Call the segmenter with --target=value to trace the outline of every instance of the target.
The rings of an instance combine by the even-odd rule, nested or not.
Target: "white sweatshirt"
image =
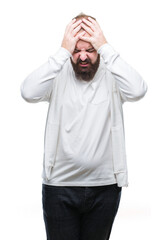
[[[28,76],[23,83],[21,87],[21,92],[24,99],[30,102],[51,101],[54,89],[59,89],[54,87],[54,80],[61,83],[62,79],[67,78],[64,93],[61,97],[61,107],[59,113],[59,122],[58,126],[54,124],[57,128],[55,144],[56,153],[52,161],[52,165],[47,175],[45,169],[45,161],[44,159],[43,183],[51,185],[64,186],[95,186],[112,184],[117,182],[119,186],[125,186],[128,184],[126,180],[122,180],[122,183],[117,180],[114,164],[115,161],[113,155],[115,151],[112,146],[112,142],[116,132],[116,127],[113,127],[114,133],[111,127],[111,118],[117,119],[114,115],[117,111],[112,114],[111,107],[111,92],[105,79],[111,77],[111,72],[115,79],[117,88],[119,89],[120,99],[122,103],[125,101],[135,101],[140,99],[145,94],[147,87],[145,83],[137,72],[121,59],[118,53],[108,44],[104,44],[98,51],[100,55],[100,65],[94,78],[91,82],[80,81],[76,79],[70,61],[71,54],[66,49],[62,48],[54,55],[50,57],[48,62],[43,65]],[[118,165],[120,169],[125,169],[116,173],[122,174],[127,172],[126,163],[120,167],[119,159],[121,154],[118,154]],[[45,152],[51,152],[49,144]],[[49,105],[49,111],[51,115],[54,115]],[[46,123],[46,136],[48,127]],[[50,130],[52,136],[54,132]],[[122,151],[117,146],[118,151]],[[47,117],[47,123],[49,122]],[[125,179],[125,176],[121,178]]]
[[[52,170],[50,180],[48,181],[44,179],[43,183],[52,185],[73,186],[93,186],[106,185],[116,183],[115,177],[113,172],[112,159],[111,133],[110,116],[110,101],[106,84],[101,75],[100,67],[95,77],[91,82],[81,81],[77,80],[73,74],[67,83],[61,116],[60,135],[59,133],[58,147],[55,164]]]

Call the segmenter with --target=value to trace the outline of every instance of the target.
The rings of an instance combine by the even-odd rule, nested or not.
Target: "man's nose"
[[[80,59],[83,61],[85,61],[87,58],[87,54],[85,53],[81,53],[80,55]]]

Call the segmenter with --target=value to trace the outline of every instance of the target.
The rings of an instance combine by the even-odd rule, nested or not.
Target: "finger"
[[[96,29],[94,25],[92,24],[94,23],[92,23],[86,19],[84,18],[81,20],[88,25],[93,31],[96,31]]]
[[[75,28],[72,32],[73,36],[75,36],[77,32],[78,34],[79,30],[80,32],[81,26],[80,24],[79,26]]]
[[[79,25],[82,21],[81,19],[77,21],[70,26],[71,31]]]
[[[85,31],[87,31],[91,36],[93,34],[93,30],[85,24],[83,23],[81,23],[82,29],[83,27]]]
[[[76,20],[75,18],[73,19],[69,22],[68,26],[73,24]]]
[[[97,21],[90,17],[88,17],[88,20],[95,25],[99,26],[100,28],[100,26]]]
[[[79,32],[76,36],[76,39],[79,39],[87,33],[84,31],[80,33]]]
[[[79,39],[83,40],[84,41],[92,43],[91,42],[91,38],[90,37],[80,36],[79,35]]]
[[[76,19],[75,17],[74,20],[73,18],[69,24],[73,23],[77,20]]]
[[[68,30],[72,24],[76,22],[76,21],[75,17],[74,19],[72,19],[69,23],[66,28],[66,30]]]

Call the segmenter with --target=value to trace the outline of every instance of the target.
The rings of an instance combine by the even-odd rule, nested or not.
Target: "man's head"
[[[81,40],[79,40],[76,44],[74,51],[72,54],[71,62],[77,79],[82,80],[88,81],[92,80],[99,66],[100,58],[99,54],[97,52],[91,44],[91,43]],[[74,18],[78,20],[80,19],[85,18],[87,19],[89,16],[82,13]],[[86,38],[91,36],[87,33],[85,33]],[[85,30],[83,29],[82,29],[77,33],[79,33]],[[96,18],[91,17],[94,19]]]

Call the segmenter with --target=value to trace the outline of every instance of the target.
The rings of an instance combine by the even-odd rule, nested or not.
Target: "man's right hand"
[[[80,20],[76,21],[76,19],[73,19],[67,26],[65,32],[61,47],[65,48],[66,49],[72,54],[74,51],[76,44],[79,39],[79,37],[84,35],[85,33],[85,31],[82,31],[79,35],[78,32],[80,31],[81,27],[82,20]]]

